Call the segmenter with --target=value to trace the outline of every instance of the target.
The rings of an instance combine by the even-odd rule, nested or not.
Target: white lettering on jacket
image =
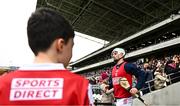
[[[62,99],[63,93],[63,85],[64,79],[62,78],[14,78],[11,83],[10,96],[10,101],[28,100],[47,100]]]

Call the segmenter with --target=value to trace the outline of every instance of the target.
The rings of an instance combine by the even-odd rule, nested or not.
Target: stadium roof
[[[151,25],[161,21],[169,17],[173,14],[177,14],[179,9],[180,9],[180,0],[38,0],[37,3],[37,7],[42,7],[40,6],[53,8],[59,11],[73,26],[76,31],[108,41],[112,43],[114,43],[128,37],[134,33],[139,31]]]

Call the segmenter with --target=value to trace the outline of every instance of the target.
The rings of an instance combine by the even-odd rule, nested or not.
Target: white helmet
[[[112,52],[117,52],[118,54],[122,53],[124,57],[125,55],[126,54],[124,49],[120,48],[116,48],[111,52],[114,53]]]

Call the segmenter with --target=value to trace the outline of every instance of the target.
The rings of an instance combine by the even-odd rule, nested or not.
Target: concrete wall
[[[164,88],[159,90],[153,91],[152,92],[142,96],[142,97],[149,105],[150,106],[180,106],[180,82],[178,83],[176,83],[168,86]],[[135,100],[134,98],[133,105],[134,106],[144,106],[144,104],[136,98]]]

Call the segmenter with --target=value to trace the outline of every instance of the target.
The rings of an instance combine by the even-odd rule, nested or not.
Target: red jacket
[[[127,73],[124,68],[124,66],[126,62],[125,62],[123,63],[122,63],[118,69],[116,68],[118,67],[114,66],[112,72],[112,76],[114,91],[114,97],[117,98],[127,98],[131,96],[131,94],[129,92],[119,85],[119,78],[125,77],[125,79],[126,77],[128,81],[131,87],[132,87],[132,75]]]
[[[28,70],[22,71],[24,70],[18,70],[14,72],[12,72],[4,76],[0,77],[0,105],[14,105],[12,106],[19,105],[70,105],[89,105],[88,90],[88,80],[87,80],[80,76],[72,73],[67,70],[63,69],[65,70],[36,70]]]

